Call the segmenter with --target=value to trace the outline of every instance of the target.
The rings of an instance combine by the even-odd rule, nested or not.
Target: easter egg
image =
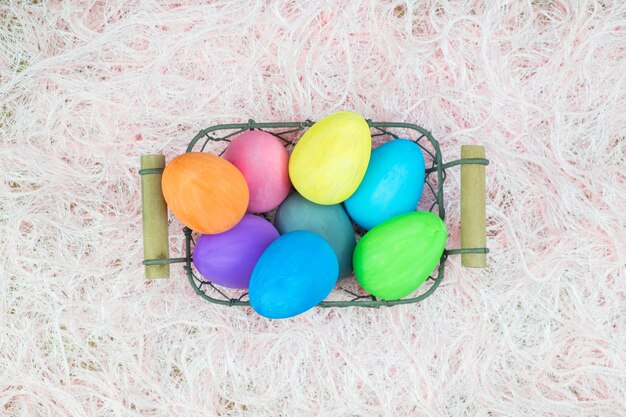
[[[226,287],[243,289],[248,287],[251,274],[259,258],[264,251],[279,235],[278,231],[268,220],[247,213],[237,225],[223,233],[211,235],[201,235],[195,245],[192,258],[197,271],[211,282]]]
[[[417,144],[405,139],[396,139],[380,146],[373,151],[364,178],[354,194],[345,201],[345,206],[351,218],[359,225],[367,230],[397,215],[416,210],[423,189],[425,176],[425,165],[423,153]]]
[[[328,205],[342,202],[352,195],[362,180],[368,165],[371,151],[371,134],[367,122],[357,113],[345,111],[341,111],[326,117],[316,123],[305,132],[294,148],[289,163],[289,175],[294,186],[301,195],[315,203]]]
[[[339,277],[344,277],[352,273],[352,257],[356,242],[355,234],[350,219],[341,204],[330,205],[321,205],[311,202],[297,193],[293,193],[280,205],[276,214],[275,224],[279,232],[283,234],[297,230],[304,230],[312,232],[324,238],[332,247],[338,259],[339,267]]]
[[[249,195],[248,188],[244,177],[236,167],[224,159],[208,153],[200,152],[189,152],[176,157],[165,167],[162,177],[162,188],[164,199],[172,212],[180,222],[194,231],[205,234],[214,234],[223,232],[235,226],[245,214],[248,205]]]
[[[251,276],[249,288],[249,298],[252,308],[259,314],[265,317],[275,319],[292,317],[310,309],[322,301],[332,290],[338,278],[338,261],[332,248],[322,237],[307,231],[294,231],[281,236],[272,243],[261,256]]]
[[[356,277],[361,286],[372,295],[387,300],[395,300],[406,296],[416,290],[429,276],[437,265],[444,250],[447,237],[446,226],[438,216],[429,212],[412,212],[397,216],[377,226],[368,232],[359,240],[354,253],[353,262]]]
[[[287,197],[291,189],[291,183],[289,179],[288,168],[289,154],[279,139],[269,133],[257,130],[249,130],[239,135],[233,139],[226,149],[223,158],[229,161],[239,169],[245,178],[248,186],[250,195],[248,211],[254,213],[266,212],[274,209]]]

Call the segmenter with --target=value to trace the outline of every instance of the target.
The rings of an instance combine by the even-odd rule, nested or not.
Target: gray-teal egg
[[[317,234],[324,238],[332,247],[339,261],[339,277],[348,276],[352,271],[352,258],[356,243],[355,233],[350,220],[345,210],[341,204],[329,205],[320,205],[306,199],[297,193],[293,193],[280,205],[276,215],[275,224],[279,232],[283,234],[297,230],[306,230]]]

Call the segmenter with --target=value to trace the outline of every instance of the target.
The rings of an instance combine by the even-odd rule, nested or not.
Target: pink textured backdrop
[[[623,1],[302,1],[173,2],[99,1],[1,2],[0,10],[0,416],[461,416],[626,416],[626,175],[626,7]],[[219,122],[316,119],[338,109],[352,109],[371,119],[418,122],[441,141],[446,159],[458,158],[460,144],[483,143],[492,162],[488,169],[488,208],[489,266],[485,271],[462,269],[458,258],[451,258],[445,281],[433,297],[418,305],[385,309],[316,310],[292,320],[269,322],[243,309],[216,307],[195,296],[178,266],[169,281],[143,281],[138,157],[145,153],[180,154],[197,130]],[[452,169],[446,189],[450,246],[458,245],[458,170]],[[173,255],[181,253],[180,225],[173,223]]]

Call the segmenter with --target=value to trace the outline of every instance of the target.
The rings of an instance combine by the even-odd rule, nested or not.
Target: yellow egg
[[[316,123],[304,134],[296,145],[291,156],[289,164],[289,175],[294,186],[300,194],[309,200],[319,204],[329,205],[343,202],[355,192],[364,176],[369,162],[371,150],[371,135],[369,127],[365,119],[355,112],[341,111],[326,117]]]

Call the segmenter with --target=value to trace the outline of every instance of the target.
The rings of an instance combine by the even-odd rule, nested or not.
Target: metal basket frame
[[[434,201],[429,211],[436,209],[436,214],[445,222],[444,191],[444,184],[446,177],[446,169],[460,164],[475,164],[488,165],[488,160],[481,158],[466,158],[444,163],[439,143],[429,131],[415,124],[400,122],[377,122],[366,120],[372,131],[372,137],[387,136],[394,139],[402,137],[388,129],[403,129],[415,132],[417,138],[410,138],[431,158],[431,164],[426,170],[425,184],[434,196]],[[229,142],[231,138],[247,130],[255,129],[267,132],[281,140],[286,147],[293,147],[297,141],[289,140],[284,136],[306,130],[313,125],[314,121],[294,122],[259,123],[249,119],[248,123],[226,124],[215,125],[199,131],[188,145],[186,152],[201,152],[205,150],[209,142]],[[378,308],[382,306],[390,306],[417,303],[433,294],[444,278],[446,259],[451,255],[467,253],[488,253],[488,248],[466,248],[462,249],[445,249],[439,261],[436,275],[427,279],[433,284],[423,293],[416,296],[394,300],[382,300],[370,295],[360,295],[339,286],[338,288],[351,296],[349,300],[325,300],[317,305],[322,308],[337,307],[361,307]],[[193,271],[192,248],[194,244],[193,231],[185,226],[183,232],[185,236],[185,258],[153,259],[144,260],[143,265],[183,263],[190,284],[198,296],[212,303],[227,306],[250,306],[250,302],[246,300],[247,292],[235,296],[227,295],[228,289],[222,289],[199,277]],[[224,298],[217,298],[206,293],[210,289]],[[430,150],[421,143],[425,138],[433,149]],[[436,181],[434,185],[428,180],[431,175],[435,175]],[[143,174],[153,173],[154,170],[144,170]],[[216,133],[225,131],[229,132],[220,135]],[[360,235],[365,232],[360,229]]]

